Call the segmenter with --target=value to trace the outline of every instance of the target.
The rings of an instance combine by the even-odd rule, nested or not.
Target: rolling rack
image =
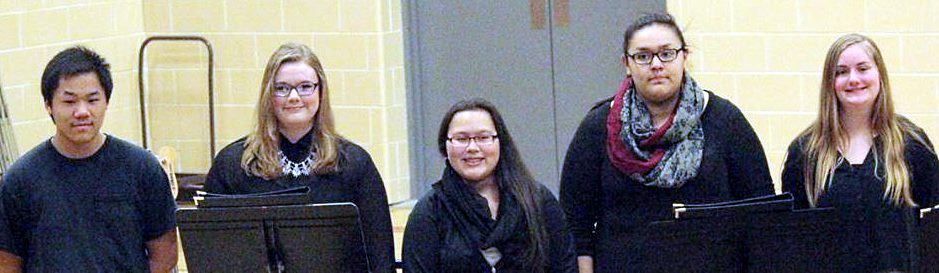
[[[204,45],[207,51],[208,57],[207,71],[208,87],[209,134],[209,141],[210,149],[209,160],[210,164],[213,162],[216,149],[215,111],[214,106],[214,52],[211,44],[206,38],[199,36],[175,36],[160,35],[156,36],[151,36],[145,39],[139,49],[138,62],[138,78],[140,115],[142,132],[142,144],[143,148],[150,150],[149,143],[149,130],[147,122],[147,113],[146,96],[144,78],[145,55],[147,46],[154,42],[198,42]],[[205,174],[199,173],[177,173],[179,185],[179,194],[175,200],[185,202],[191,202],[193,194],[197,190],[201,190],[205,179]]]

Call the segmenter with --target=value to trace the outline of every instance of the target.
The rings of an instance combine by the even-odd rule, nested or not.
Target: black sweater
[[[244,150],[245,139],[240,139],[224,148],[217,156],[207,176],[205,188],[207,192],[226,194],[238,194],[266,192],[302,186],[308,186],[313,194],[312,203],[353,202],[358,207],[372,272],[392,272],[393,254],[393,243],[391,221],[386,192],[381,178],[369,154],[358,145],[344,140],[339,141],[339,173],[324,175],[306,175],[295,178],[288,176],[282,176],[272,181],[248,174],[239,164]],[[306,155],[298,151],[308,151],[310,139],[308,135],[295,145],[284,143],[280,147],[291,160],[298,161]]]
[[[473,247],[460,231],[455,222],[446,211],[442,195],[444,194],[438,182],[434,184],[434,188],[420,199],[410,214],[406,228],[403,245],[403,256],[406,272],[490,272],[491,268],[477,247]],[[577,272],[574,250],[558,201],[546,188],[542,186],[544,220],[550,242],[546,254],[548,263],[545,272]],[[504,256],[496,266],[497,272],[531,272],[524,269],[525,265],[521,264],[522,257]],[[526,234],[518,234],[510,243],[522,245],[526,244]],[[485,200],[479,201],[479,206],[486,206]]]
[[[644,186],[618,170],[611,164],[605,148],[606,130],[605,121],[610,109],[610,99],[600,103],[589,112],[580,125],[568,149],[562,173],[560,192],[560,200],[570,225],[579,256],[593,256],[596,272],[615,272],[634,271],[638,255],[644,249],[638,242],[641,235],[635,232],[652,221],[669,219],[672,215],[672,203],[707,203],[773,194],[773,186],[762,147],[754,131],[738,108],[728,101],[708,91],[709,100],[701,119],[705,136],[703,157],[698,175],[679,188],[671,189]]]
[[[912,224],[913,210],[907,208],[894,206],[884,202],[885,183],[881,178],[885,177],[882,157],[874,151],[882,151],[879,141],[875,140],[877,148],[869,151],[863,163],[855,165],[845,162],[837,167],[827,190],[819,199],[817,207],[835,207],[845,219],[853,219],[842,225],[846,232],[853,235],[841,238],[839,242],[842,252],[849,253],[849,261],[838,261],[839,264],[850,268],[844,268],[844,272],[879,272],[889,269],[907,271],[910,265],[908,225]],[[939,161],[930,148],[907,137],[904,147],[904,151],[912,187],[913,200],[922,207],[935,205],[939,196],[937,192],[939,180]],[[802,145],[807,138],[803,137],[793,141],[788,150],[788,154],[782,176],[783,192],[791,192],[795,199],[796,208],[809,208],[804,182],[805,156]]]

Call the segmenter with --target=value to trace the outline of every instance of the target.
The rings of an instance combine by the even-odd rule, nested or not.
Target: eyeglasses
[[[295,86],[289,84],[283,83],[278,84],[274,85],[273,91],[273,95],[277,97],[288,97],[293,90],[297,90],[297,93],[300,97],[313,95],[316,91],[320,83],[306,82],[302,82]]]
[[[656,53],[649,51],[642,51],[632,54],[627,54],[627,56],[631,58],[638,64],[646,65],[647,64],[652,64],[653,58],[657,56],[661,62],[669,62],[674,60],[678,57],[678,53],[684,51],[685,49],[684,47],[676,49],[664,49]]]
[[[469,146],[471,142],[475,141],[479,145],[489,145],[494,143],[497,138],[497,135],[480,135],[478,136],[472,136],[474,137],[466,136],[457,136],[448,138],[448,139],[454,147],[465,147]]]

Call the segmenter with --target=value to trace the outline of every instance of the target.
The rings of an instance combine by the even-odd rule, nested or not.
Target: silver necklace
[[[283,175],[285,176],[289,175],[293,177],[298,177],[302,175],[309,175],[312,166],[315,159],[315,155],[312,151],[302,162],[294,162],[288,159],[286,155],[282,151],[278,151],[278,155],[281,159],[282,171]]]

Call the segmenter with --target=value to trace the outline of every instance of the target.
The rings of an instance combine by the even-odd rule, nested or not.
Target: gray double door
[[[643,13],[665,11],[665,0],[614,1],[610,0],[582,1],[551,0],[507,1],[404,0],[403,7],[411,172],[412,182],[411,193],[413,198],[419,198],[442,174],[444,159],[439,153],[436,141],[441,119],[452,104],[462,99],[481,97],[493,102],[502,114],[526,164],[537,180],[557,193],[561,168],[567,148],[581,120],[593,104],[612,95],[626,73],[621,62],[623,32],[628,24]]]

